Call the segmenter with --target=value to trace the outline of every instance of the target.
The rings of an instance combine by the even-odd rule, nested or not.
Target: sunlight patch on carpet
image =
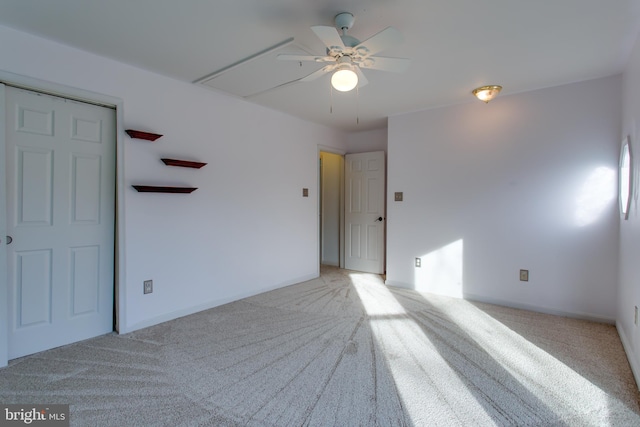
[[[386,356],[386,363],[393,377],[399,396],[408,415],[414,425],[429,425],[436,420],[454,420],[463,412],[467,419],[471,416],[477,424],[491,422],[491,415],[472,397],[463,381],[450,367],[442,355],[421,328],[409,315],[407,311],[393,295],[386,286],[377,283],[379,279],[360,273],[348,274],[368,316],[373,335]]]
[[[616,416],[635,416],[624,404],[602,390],[586,378],[524,337],[469,302],[430,294],[388,288],[372,275],[351,273],[349,277],[367,313],[374,338],[386,356],[386,362],[406,411],[414,424],[419,425],[448,420],[472,420],[477,425],[490,425],[496,422],[511,425],[534,425],[538,423],[551,422],[587,425],[616,425]],[[591,351],[586,345],[575,351]]]

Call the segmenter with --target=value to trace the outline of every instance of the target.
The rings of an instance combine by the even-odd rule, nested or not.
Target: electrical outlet
[[[143,283],[143,290],[144,294],[148,294],[153,292],[153,280],[145,280]]]
[[[403,201],[403,192],[395,192],[394,195],[394,200],[397,201]]]
[[[529,279],[529,270],[525,270],[521,269],[520,272],[520,281],[528,281]]]
[[[421,258],[416,257],[415,260],[415,267],[421,267]]]
[[[634,313],[634,325],[637,326],[638,324],[638,308],[639,307],[635,306]]]
[[[309,192],[308,188],[303,188],[302,191],[303,189],[302,193],[303,197],[308,197],[309,193]]]

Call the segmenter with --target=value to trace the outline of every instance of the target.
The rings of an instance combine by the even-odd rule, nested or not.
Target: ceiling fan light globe
[[[358,78],[357,74],[353,71],[349,69],[344,69],[336,71],[331,78],[331,83],[334,89],[339,91],[346,92],[353,90],[357,86],[358,82]]]

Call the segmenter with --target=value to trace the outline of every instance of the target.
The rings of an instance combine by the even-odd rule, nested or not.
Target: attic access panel
[[[259,57],[243,62],[239,60],[239,64],[210,78],[205,78],[195,83],[226,92],[241,97],[248,97],[262,93],[278,86],[304,77],[323,67],[322,63],[295,62],[278,60],[276,56],[283,53],[290,54],[309,55],[310,53],[298,45],[292,44]]]

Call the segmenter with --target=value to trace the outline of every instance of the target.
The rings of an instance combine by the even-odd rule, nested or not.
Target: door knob
[[[383,221],[383,217],[379,216],[381,217],[379,217],[374,221],[378,221],[382,222]]]
[[[13,240],[11,236],[6,236],[6,244],[9,245],[11,244]]]

